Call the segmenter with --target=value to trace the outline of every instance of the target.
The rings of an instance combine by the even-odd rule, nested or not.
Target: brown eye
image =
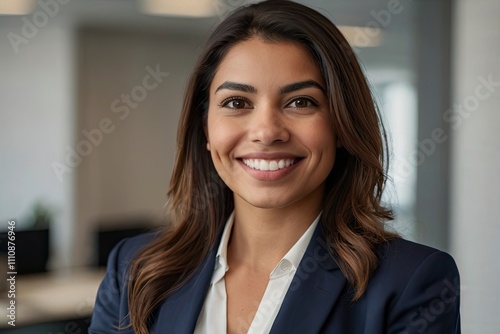
[[[319,106],[319,103],[318,103],[314,100],[312,98],[304,97],[300,97],[293,99],[288,105],[288,107],[301,109],[308,108],[315,106]]]
[[[221,103],[221,106],[224,107],[232,109],[246,109],[251,107],[249,102],[242,98],[235,97],[227,99]]]
[[[310,106],[310,101],[302,98],[300,99],[295,100],[295,106],[299,108],[305,108]]]
[[[236,109],[240,109],[245,107],[245,102],[240,100],[234,100],[230,102],[229,101],[228,106]]]

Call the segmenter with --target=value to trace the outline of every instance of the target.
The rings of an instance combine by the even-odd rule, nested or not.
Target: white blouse
[[[301,237],[280,261],[270,274],[269,281],[264,294],[253,319],[243,319],[240,321],[248,323],[252,321],[247,334],[254,334],[269,333],[300,262],[305,252],[320,218],[321,212]],[[202,309],[199,316],[194,333],[199,334],[226,333],[227,315],[227,298],[224,277],[229,268],[227,262],[227,247],[231,232],[234,220],[234,211],[226,223],[216,256],[215,266],[210,286]]]

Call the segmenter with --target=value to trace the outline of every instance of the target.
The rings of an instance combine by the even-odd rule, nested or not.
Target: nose
[[[285,142],[289,140],[290,136],[283,113],[279,108],[274,108],[270,106],[263,107],[254,109],[252,117],[249,123],[250,130],[249,131],[250,139],[254,142],[266,145],[270,145],[279,142]]]

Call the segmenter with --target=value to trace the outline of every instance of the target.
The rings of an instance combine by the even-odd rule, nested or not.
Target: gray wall
[[[177,125],[188,74],[198,53],[201,38],[163,34],[130,32],[121,30],[110,31],[94,29],[81,31],[78,35],[79,43],[79,105],[78,109],[77,142],[89,141],[82,131],[93,131],[95,139],[89,154],[83,157],[77,169],[76,232],[79,237],[75,242],[75,247],[78,251],[75,258],[76,264],[85,264],[91,255],[92,247],[84,247],[92,243],[91,234],[99,225],[109,227],[125,227],[132,217],[160,222],[164,214],[164,206],[175,153]]]
[[[483,0],[477,1],[461,0],[456,2],[454,16],[453,81],[453,106],[450,121],[452,140],[451,169],[452,173],[450,214],[451,218],[451,245],[461,273],[462,283],[462,312],[464,333],[498,334],[500,327],[499,307],[500,303],[500,179],[499,175],[500,167],[500,0]]]

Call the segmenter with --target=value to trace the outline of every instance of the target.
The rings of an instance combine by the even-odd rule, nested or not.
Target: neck
[[[270,272],[293,246],[310,226],[321,211],[321,202],[314,205],[307,203],[296,205],[292,208],[288,207],[267,209],[254,207],[241,199],[235,198],[235,219],[228,248],[228,260],[236,264],[245,266],[254,270]]]

